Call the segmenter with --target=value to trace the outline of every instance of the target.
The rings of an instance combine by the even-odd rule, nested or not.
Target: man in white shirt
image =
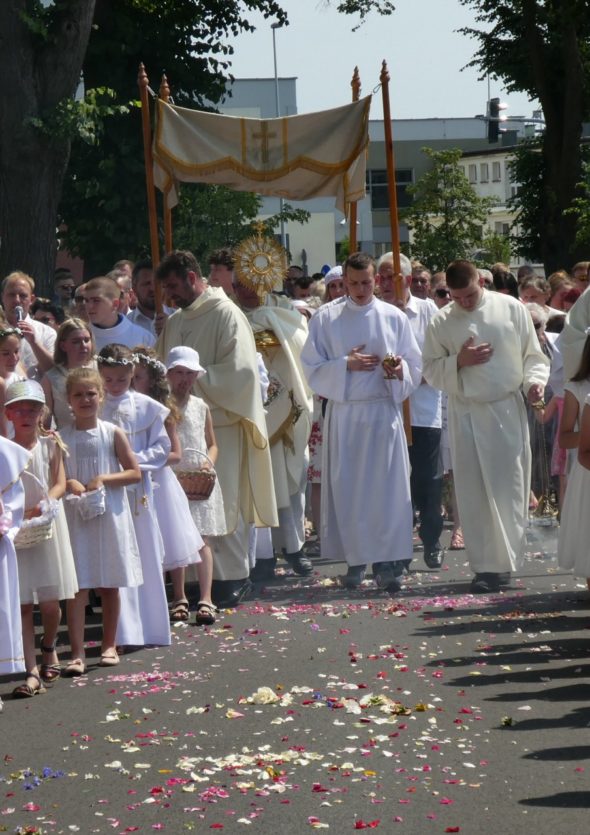
[[[128,312],[127,317],[132,323],[147,330],[156,338],[163,327],[165,317],[174,313],[175,309],[164,305],[162,317],[160,320],[161,328],[156,328],[156,320],[155,279],[151,260],[146,259],[138,261],[134,266],[131,281],[131,285],[136,301],[136,307]]]
[[[434,389],[423,378],[421,384],[410,394],[410,417],[412,433],[412,443],[409,448],[411,471],[411,491],[414,510],[420,513],[419,534],[424,547],[424,561],[429,568],[439,569],[445,556],[439,539],[443,528],[443,519],[441,511],[442,497],[442,472],[440,460],[440,443],[442,422],[440,390]],[[430,298],[418,298],[409,291],[414,280],[410,260],[400,253],[400,266],[404,280],[404,295],[402,299],[396,299],[394,278],[393,253],[389,251],[379,259],[377,280],[380,286],[383,301],[394,304],[406,314],[420,350],[422,350],[428,324],[439,309]]]
[[[113,279],[106,277],[97,277],[86,283],[84,292],[86,312],[94,338],[97,354],[106,344],[122,344],[130,348],[140,345],[153,346],[156,342],[154,335],[144,328],[140,327],[118,312],[120,299],[120,289]]]
[[[30,308],[35,299],[34,290],[35,286],[34,279],[19,270],[8,275],[2,282],[2,304],[5,315],[10,325],[14,327],[18,326],[23,335],[20,358],[29,376],[34,375],[36,367],[42,373],[50,369],[54,364],[53,355],[56,333],[54,329],[32,318],[29,314]]]

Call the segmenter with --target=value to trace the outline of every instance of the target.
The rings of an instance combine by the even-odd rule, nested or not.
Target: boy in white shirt
[[[136,325],[119,312],[121,293],[119,286],[113,279],[106,277],[97,277],[86,283],[84,292],[86,313],[88,317],[95,342],[97,354],[105,346],[109,344],[121,344],[131,348],[140,345],[153,346],[156,338],[147,330]]]

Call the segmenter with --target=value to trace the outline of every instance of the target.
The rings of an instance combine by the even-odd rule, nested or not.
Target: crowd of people
[[[353,591],[366,583],[370,565],[375,586],[391,594],[399,592],[412,559],[414,530],[421,540],[426,568],[440,570],[446,553],[441,539],[445,515],[452,520],[451,549],[465,548],[473,574],[471,593],[498,593],[522,564],[529,513],[550,508],[553,494],[560,508],[559,559],[562,566],[590,578],[583,505],[590,480],[590,262],[544,278],[526,266],[515,275],[502,263],[485,270],[459,259],[439,274],[390,251],[376,262],[368,253],[352,253],[344,264],[310,276],[293,264],[276,292],[259,294],[235,269],[231,250],[212,252],[207,277],[190,251],[171,251],[154,270],[149,261],[118,261],[111,272],[80,285],[67,270],[56,272],[53,299],[36,299],[34,279],[18,271],[2,280],[0,323],[0,674],[25,674],[12,693],[17,698],[33,697],[62,675],[79,676],[86,672],[85,625],[88,608],[100,600],[102,631],[99,665],[116,666],[125,647],[170,644],[172,624],[190,620],[187,581],[199,582],[194,622],[211,626],[220,610],[234,606],[275,574],[278,559],[302,578],[313,573],[315,556],[346,563],[342,584]],[[64,600],[72,655],[62,667],[55,648]],[[37,653],[33,614],[38,606],[43,633]]]

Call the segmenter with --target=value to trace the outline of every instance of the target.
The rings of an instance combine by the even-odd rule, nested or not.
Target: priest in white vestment
[[[470,565],[475,575],[470,588],[474,593],[497,592],[509,579],[509,572],[519,569],[524,553],[531,471],[531,452],[526,412],[522,391],[532,404],[541,401],[549,373],[549,361],[541,350],[530,314],[522,303],[506,295],[486,290],[475,266],[467,261],[454,261],[447,269],[447,283],[453,302],[440,310],[429,324],[423,348],[424,377],[432,386],[448,393],[448,426],[457,500]]]
[[[224,608],[238,604],[250,590],[248,555],[249,523],[261,527],[275,527],[277,521],[270,453],[260,389],[256,349],[252,331],[244,315],[221,289],[207,286],[194,255],[189,252],[176,251],[168,254],[157,267],[156,276],[166,293],[179,309],[167,319],[157,345],[160,357],[166,357],[171,348],[181,345],[192,347],[199,352],[201,362],[208,372],[195,383],[194,393],[206,402],[210,410],[219,451],[216,469],[223,496],[228,534],[221,537],[211,537],[214,559],[213,597],[216,604]]]
[[[312,396],[301,366],[300,354],[308,334],[306,319],[288,300],[272,294],[266,294],[262,303],[259,295],[236,279],[234,285],[237,302],[242,308],[252,328],[257,347],[262,356],[269,379],[269,387],[265,404],[267,431],[269,439],[279,526],[272,529],[272,540],[275,552],[282,555],[295,573],[303,577],[312,573],[314,567],[302,550],[305,540],[305,499],[308,461],[307,450],[313,407]],[[274,560],[263,560],[251,574],[251,578],[269,580],[274,574]]]
[[[421,382],[421,359],[419,349],[406,316],[396,308],[375,298],[375,265],[371,256],[354,252],[344,264],[344,281],[348,296],[321,307],[309,322],[309,337],[300,357],[312,391],[328,399],[323,436],[321,529],[322,556],[334,560],[346,560],[349,569],[343,583],[353,589],[362,583],[367,563],[373,563],[373,572],[379,586],[393,592],[399,590],[403,563],[412,556],[412,506],[410,492],[408,450],[403,426],[402,403]]]

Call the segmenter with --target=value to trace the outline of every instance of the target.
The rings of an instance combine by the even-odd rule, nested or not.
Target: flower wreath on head
[[[0,339],[11,335],[15,335],[22,339],[23,333],[21,329],[17,327],[12,327],[2,328],[0,325]]]
[[[113,357],[103,357],[97,354],[94,358],[98,364],[105,364],[111,366],[134,366],[134,362],[133,359],[123,358],[117,359]]]
[[[152,368],[162,375],[166,375],[167,370],[165,365],[159,360],[141,353],[135,353],[133,356],[133,360],[135,364],[142,364]]]

